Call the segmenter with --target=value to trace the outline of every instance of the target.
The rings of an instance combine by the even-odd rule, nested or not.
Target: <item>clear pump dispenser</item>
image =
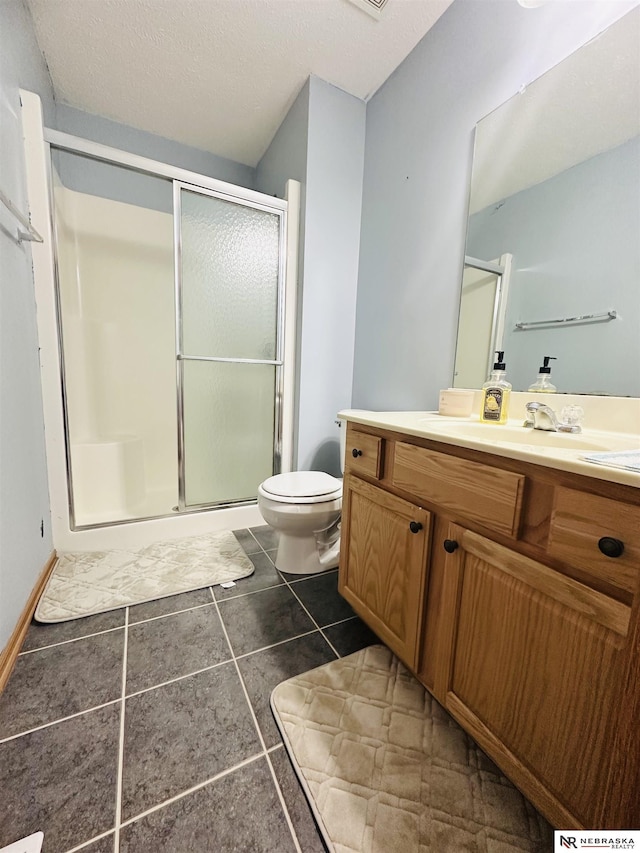
[[[554,393],[558,390],[555,385],[551,383],[550,377],[551,369],[549,365],[549,360],[556,360],[556,357],[544,356],[543,360],[543,364],[539,369],[537,380],[528,389],[528,391],[540,393]]]
[[[481,422],[503,424],[507,422],[510,396],[512,385],[506,379],[506,365],[504,361],[504,351],[496,351],[497,358],[489,378],[482,387],[483,391],[481,412],[480,417]]]

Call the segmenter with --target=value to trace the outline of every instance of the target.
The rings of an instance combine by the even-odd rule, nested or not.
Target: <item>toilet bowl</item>
[[[342,505],[342,480],[320,471],[302,471],[275,475],[264,481],[258,488],[258,506],[264,521],[280,534],[275,566],[281,571],[293,574],[312,574],[337,567],[340,548],[340,520]],[[346,424],[341,424],[341,466],[343,471]]]

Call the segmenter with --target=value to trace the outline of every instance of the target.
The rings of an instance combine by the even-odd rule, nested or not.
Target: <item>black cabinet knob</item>
[[[444,548],[447,553],[454,553],[457,548],[459,547],[459,543],[455,540],[445,539],[443,545]]]
[[[409,525],[410,530],[413,534],[417,534],[419,531],[423,529],[423,525],[419,522],[413,521],[411,521]]]
[[[362,451],[358,449],[354,448],[352,451],[352,456],[355,458],[362,456]]]
[[[621,556],[624,551],[624,544],[621,540],[611,537],[602,537],[598,542],[599,549],[606,557],[616,558]]]

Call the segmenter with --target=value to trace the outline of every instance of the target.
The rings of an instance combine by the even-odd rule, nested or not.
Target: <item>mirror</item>
[[[554,357],[551,377],[559,392],[640,397],[640,56],[640,10],[639,6],[477,124],[471,186],[470,207],[453,387],[479,387],[485,381],[495,350],[504,350],[509,380],[515,390],[524,391],[535,381],[544,356]]]

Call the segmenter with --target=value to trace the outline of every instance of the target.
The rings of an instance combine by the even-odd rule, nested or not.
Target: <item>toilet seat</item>
[[[324,472],[312,471],[303,471],[275,475],[265,480],[259,488],[259,492],[269,499],[277,503],[310,504],[321,503],[338,499],[342,494],[342,481]]]

